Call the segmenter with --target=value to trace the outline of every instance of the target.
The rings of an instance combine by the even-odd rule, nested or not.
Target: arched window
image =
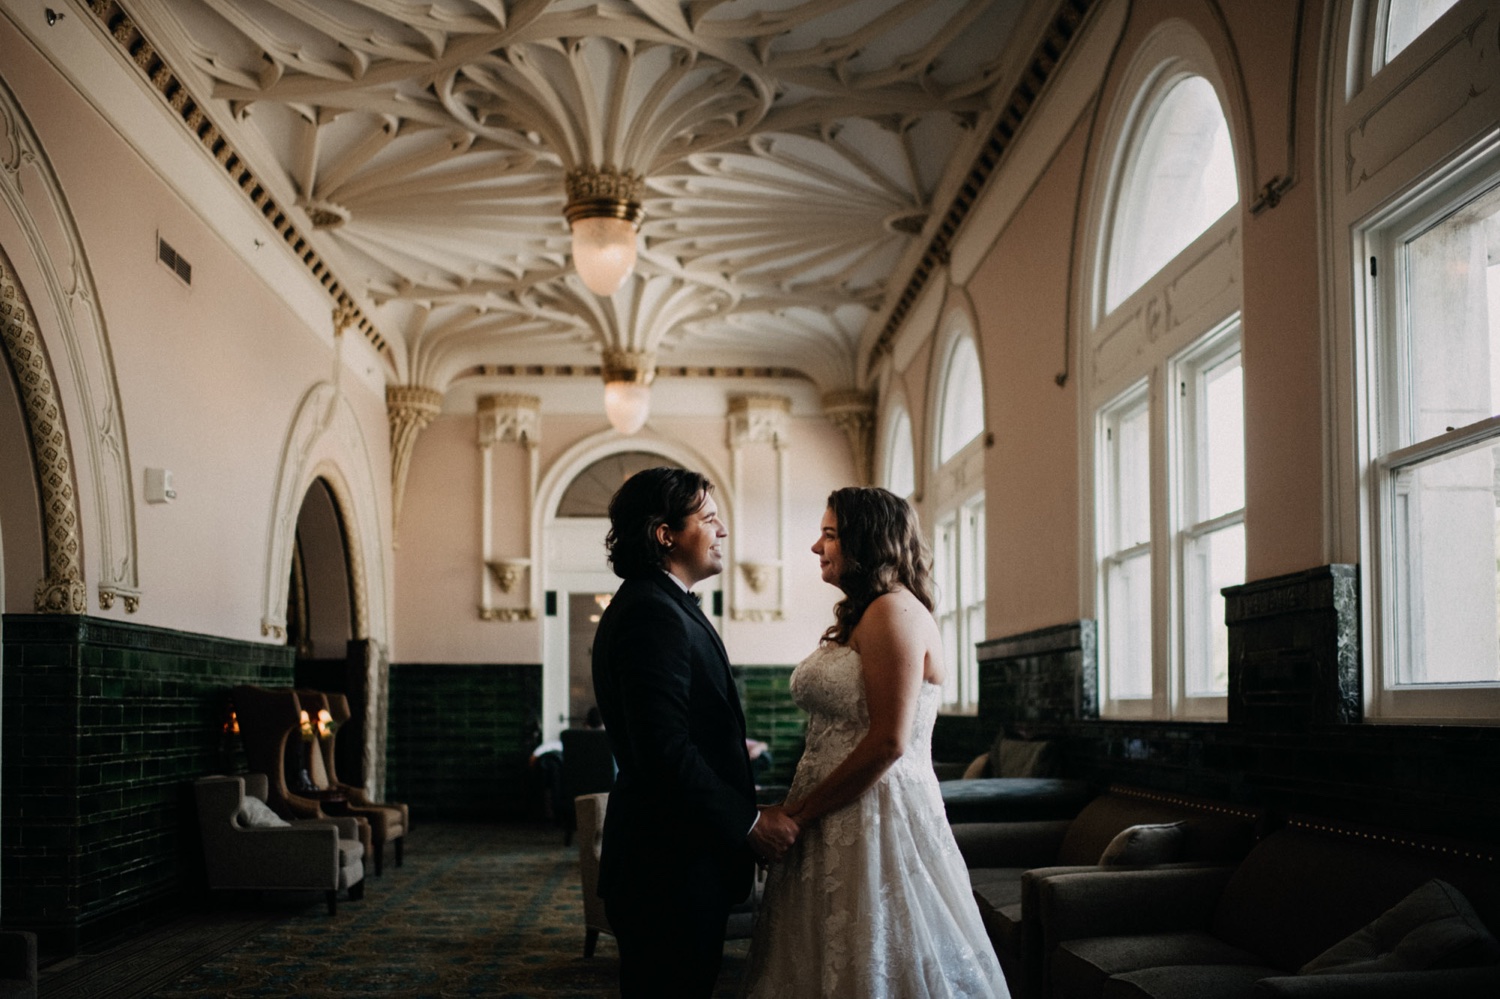
[[[886,454],[884,484],[887,489],[899,496],[910,497],[915,491],[915,464],[911,420],[905,408],[897,407],[891,415],[885,450]]]
[[[951,709],[972,710],[978,703],[977,645],[985,636],[985,590],[986,548],[984,476],[984,396],[980,360],[967,317],[959,315],[950,327],[936,388],[935,436],[929,451],[937,458],[930,488],[924,488],[933,534],[933,573],[936,586],[936,613],[948,665],[944,699]]]
[[[1095,296],[1087,312],[1097,318],[1085,356],[1089,423],[1084,431],[1093,466],[1095,612],[1100,622],[1101,711],[1112,716],[1223,718],[1227,703],[1228,648],[1221,588],[1244,581],[1244,478],[1239,301],[1239,186],[1230,127],[1207,45],[1181,23],[1150,38],[1135,60],[1106,139],[1114,175],[1104,177],[1095,217]],[[1149,317],[1171,314],[1175,322],[1164,330]],[[1192,267],[1194,280],[1178,281]]]
[[[1390,0],[1385,13],[1385,24],[1381,43],[1383,62],[1389,62],[1452,7],[1457,4],[1459,0]]]
[[[939,433],[938,462],[942,464],[952,459],[970,442],[980,434],[984,426],[982,386],[979,367],[979,359],[972,338],[960,335],[955,341],[949,355],[942,383],[942,402]]]
[[[1107,273],[1106,311],[1112,311],[1237,203],[1237,183],[1228,126],[1212,85],[1202,76],[1188,75],[1169,86],[1147,118],[1124,169],[1115,207]]]

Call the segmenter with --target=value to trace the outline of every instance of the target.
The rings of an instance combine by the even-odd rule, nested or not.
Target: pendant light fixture
[[[620,434],[631,435],[641,429],[649,414],[651,399],[651,386],[655,373],[655,357],[653,353],[610,349],[603,352],[603,374],[605,385],[604,402],[607,419]]]
[[[620,289],[633,270],[637,256],[637,231],[644,214],[640,199],[644,179],[638,174],[619,171],[607,165],[601,168],[585,167],[571,171],[565,177],[567,201],[563,212],[572,230],[572,254],[575,269],[586,287],[597,295],[608,297]]]

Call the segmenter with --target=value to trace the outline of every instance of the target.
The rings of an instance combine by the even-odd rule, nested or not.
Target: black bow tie
[[[693,602],[701,607],[702,599],[700,594],[692,591],[686,591],[686,594]]]

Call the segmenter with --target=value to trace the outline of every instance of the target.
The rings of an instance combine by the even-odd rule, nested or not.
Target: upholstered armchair
[[[389,843],[393,844],[396,866],[402,866],[404,837],[409,830],[409,809],[405,803],[372,802],[364,788],[341,781],[337,772],[335,753],[338,732],[352,716],[346,695],[337,692],[297,691],[303,707],[314,715],[319,708],[327,708],[334,724],[333,732],[319,743],[329,788],[342,793],[348,813],[366,819],[371,829],[376,876],[383,874],[384,846]]]
[[[263,774],[249,774],[241,776],[210,776],[194,782],[208,885],[213,890],[322,890],[325,894],[329,915],[336,915],[338,891],[347,890],[351,899],[363,897],[363,852],[355,818],[343,817],[290,821],[277,817],[266,804],[267,782]]]
[[[600,932],[614,934],[606,914],[603,900],[598,895],[599,864],[605,815],[609,793],[595,793],[578,796],[574,802],[577,824],[577,838],[584,909],[585,935],[584,958],[593,956]],[[743,939],[752,936],[756,908],[763,892],[765,872],[758,869],[754,890],[750,897],[731,911],[726,929],[725,939]]]
[[[282,818],[319,819],[328,818],[317,799],[297,793],[287,786],[286,777],[289,746],[299,751],[298,760],[300,765],[302,708],[296,692],[290,688],[267,688],[251,685],[241,685],[233,688],[232,694],[249,770],[267,777],[266,801]],[[373,854],[373,832],[367,819],[356,817],[360,828],[359,836],[366,856]]]
[[[565,845],[569,843],[578,823],[572,803],[579,796],[611,791],[615,779],[616,767],[607,731],[601,728],[570,728],[562,731],[559,737],[562,747],[561,792],[557,812],[559,821],[563,829]]]

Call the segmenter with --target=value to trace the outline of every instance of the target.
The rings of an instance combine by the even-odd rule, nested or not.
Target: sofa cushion
[[[1176,859],[1182,843],[1184,822],[1178,821],[1169,823],[1141,824],[1132,825],[1118,833],[1100,855],[1099,865],[1104,867],[1138,865],[1152,865],[1172,862]]]
[[[1255,955],[1226,944],[1207,933],[1198,931],[1182,931],[1167,933],[1074,939],[1060,943],[1048,958],[1054,999],[1094,999],[1100,995],[1106,980],[1114,975],[1157,967],[1191,965],[1261,965]]]
[[[238,816],[240,824],[245,827],[258,828],[286,827],[291,824],[279,816],[263,801],[251,795],[245,795]]]
[[[1144,969],[1115,976],[1106,981],[1100,999],[1249,999],[1253,996],[1256,983],[1278,973],[1275,969],[1261,965],[1196,965],[1192,966],[1172,966]]]
[[[1450,884],[1434,878],[1412,892],[1372,922],[1329,948],[1302,967],[1299,974],[1356,973],[1486,965],[1500,961],[1500,946],[1462,894]]]

